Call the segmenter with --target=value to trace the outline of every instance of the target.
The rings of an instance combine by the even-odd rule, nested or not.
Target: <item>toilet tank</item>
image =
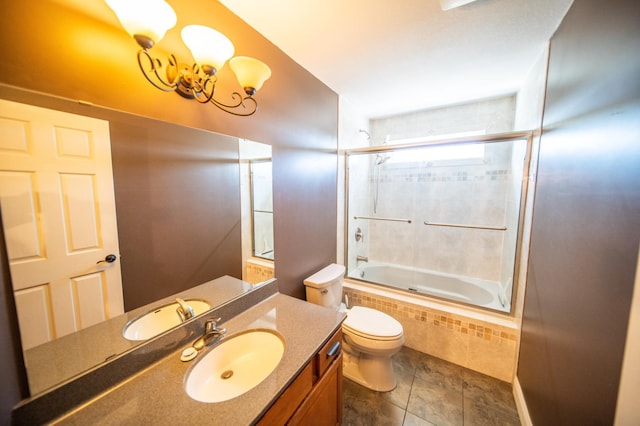
[[[327,307],[333,308],[337,310],[340,306],[342,298],[343,277],[345,272],[345,266],[336,264],[331,264],[304,280],[306,294],[306,298],[308,302]]]

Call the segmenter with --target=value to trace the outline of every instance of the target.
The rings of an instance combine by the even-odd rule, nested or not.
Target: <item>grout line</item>
[[[407,359],[412,361],[408,366],[408,371],[411,382],[406,400],[404,404],[404,408],[385,398],[386,402],[400,408],[404,411],[401,425],[406,423],[408,414],[425,421],[430,422],[419,415],[409,410],[409,402],[413,393],[417,378],[418,368],[421,360],[432,358],[432,356],[409,348],[412,351],[418,352],[417,356],[412,355]],[[465,373],[466,368],[450,363],[457,367],[457,374],[461,376],[462,384],[460,391],[460,398],[462,417],[462,424],[468,424],[471,419],[465,419],[465,388],[464,384],[466,380]],[[489,404],[494,412],[505,415],[512,416],[521,421],[520,417],[519,407],[516,407],[517,411],[514,413],[504,411],[501,406],[497,405]],[[498,380],[487,376],[489,379]],[[469,400],[474,400],[470,395]],[[473,409],[469,414],[473,415]],[[399,363],[393,363],[399,366]],[[518,402],[516,398],[516,406]],[[449,363],[446,359],[445,362]]]
[[[462,377],[461,396],[461,401],[462,421],[462,425],[464,426],[465,424],[465,403],[464,405],[465,399],[464,395],[465,389],[465,383],[464,374],[462,370],[461,372]]]
[[[408,410],[409,406],[409,401],[410,401],[418,370],[418,360],[417,358],[413,360],[417,362],[416,363],[413,369],[413,372],[411,384],[409,392],[405,406],[405,413],[403,419],[403,426],[406,420],[407,414],[407,413],[411,413],[414,416],[422,419],[423,420],[427,421],[428,420],[424,419],[416,414],[413,413]],[[418,357],[422,359],[422,354]]]

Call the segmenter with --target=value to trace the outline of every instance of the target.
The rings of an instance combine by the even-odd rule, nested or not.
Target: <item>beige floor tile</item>
[[[343,426],[373,426],[377,425],[400,426],[403,424],[405,410],[385,400],[379,395],[380,393],[371,391],[345,378],[344,382],[343,413]]]
[[[440,386],[436,385],[432,382],[416,378],[413,385],[407,408],[408,412],[437,425],[463,425],[462,390],[452,390],[445,386]]]
[[[520,424],[510,384],[505,382],[406,347],[392,358],[399,385],[395,390],[387,393],[372,391],[347,379],[344,380],[343,410],[343,425],[385,426],[404,425],[409,426],[458,425],[469,426],[502,425],[508,426]]]
[[[416,416],[411,413],[407,412],[404,421],[403,426],[435,426],[434,424],[427,421]]]

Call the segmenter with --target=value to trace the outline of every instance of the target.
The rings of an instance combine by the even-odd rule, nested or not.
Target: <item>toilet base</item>
[[[397,385],[390,357],[372,357],[362,353],[355,355],[345,351],[343,357],[343,376],[369,389],[380,392],[387,392],[393,390]]]

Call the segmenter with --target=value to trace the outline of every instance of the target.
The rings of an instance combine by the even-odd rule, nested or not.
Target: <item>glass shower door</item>
[[[503,140],[393,148],[375,151],[350,152],[347,157],[347,275],[353,278],[503,311],[510,311],[524,172],[528,163],[528,139],[511,139]]]

